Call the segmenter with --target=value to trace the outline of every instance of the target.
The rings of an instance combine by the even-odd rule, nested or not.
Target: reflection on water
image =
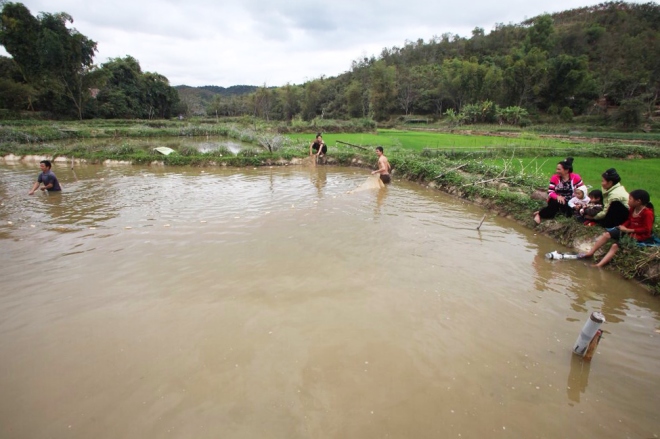
[[[584,360],[580,357],[573,355],[571,358],[570,370],[567,382],[566,389],[569,400],[576,403],[580,403],[580,395],[585,393],[587,388],[591,363]]]
[[[400,180],[381,190],[346,193],[365,182],[367,171],[326,167],[292,167],[234,171],[220,169],[76,166],[53,167],[66,190],[58,196],[26,195],[38,172],[37,166],[4,166],[0,167],[0,353],[0,437],[24,438],[43,437],[368,437],[652,437],[660,434],[658,418],[659,304],[645,290],[605,270],[593,270],[581,261],[547,261],[542,256],[557,245],[500,217],[488,217],[480,231],[475,230],[484,214],[480,208]],[[591,364],[571,355],[572,344],[589,314],[596,309],[606,314],[605,335]]]

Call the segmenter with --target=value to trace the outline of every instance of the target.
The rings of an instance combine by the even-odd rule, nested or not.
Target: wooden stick
[[[336,143],[337,143],[341,144],[346,145],[357,148],[364,150],[368,150],[367,148],[357,145],[352,144],[345,142],[337,140]]]
[[[603,331],[599,329],[594,336],[591,341],[584,356],[585,361],[591,361],[592,358],[594,354],[602,336]]]
[[[78,179],[74,169],[74,158],[72,155],[71,164],[71,169],[73,173],[75,181],[78,181]]]
[[[464,164],[459,166],[448,170],[443,173],[438,175],[439,176],[434,177],[434,179],[442,178],[444,176],[448,173],[454,171],[459,170],[468,165],[467,164],[467,163]]]
[[[480,230],[480,228],[484,222],[486,218],[487,215],[484,215],[480,223],[479,222],[479,227],[478,225],[477,230]]]
[[[496,181],[510,180],[513,178],[511,177],[499,177],[491,179],[485,180],[484,180],[472,183],[462,185],[461,187],[469,186],[474,185],[486,183]]]

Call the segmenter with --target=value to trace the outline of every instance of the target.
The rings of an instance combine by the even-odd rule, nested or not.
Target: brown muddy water
[[[605,270],[592,269],[580,261],[546,261],[543,255],[558,245],[503,218],[489,216],[479,233],[475,230],[484,212],[479,208],[408,182],[396,181],[385,189],[345,194],[365,181],[367,171],[341,168],[262,168],[254,170],[83,166],[53,168],[66,188],[62,195],[26,195],[37,174],[37,165],[0,165],[0,438],[451,438],[587,438],[651,438],[660,436],[660,302],[639,286]],[[589,314],[596,309],[606,314],[605,335],[591,365],[572,355],[571,348]]]

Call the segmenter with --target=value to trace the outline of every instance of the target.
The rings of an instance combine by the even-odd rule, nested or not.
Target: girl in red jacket
[[[593,247],[588,253],[580,254],[579,258],[588,258],[593,256],[596,250],[603,246],[610,239],[619,240],[622,232],[627,233],[639,243],[653,242],[652,234],[655,217],[654,214],[654,208],[650,200],[649,192],[639,189],[629,193],[629,217],[624,223],[617,227],[611,228],[600,236]],[[619,245],[615,241],[608,252],[596,266],[601,267],[610,262],[619,249]]]

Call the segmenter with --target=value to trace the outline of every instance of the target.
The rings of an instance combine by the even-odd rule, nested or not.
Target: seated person
[[[650,201],[650,196],[647,191],[639,189],[630,193],[628,203],[630,207],[628,219],[618,227],[608,228],[606,232],[601,235],[589,252],[579,254],[579,258],[587,258],[592,257],[597,250],[604,245],[611,239],[617,240],[611,247],[607,254],[595,266],[601,267],[610,262],[619,249],[618,241],[623,233],[627,233],[640,244],[656,242],[652,236],[654,220],[655,220],[653,204]]]
[[[585,207],[590,203],[590,198],[587,194],[588,190],[586,186],[580,186],[574,190],[573,196],[568,202],[569,207],[573,209],[577,215],[580,209]]]
[[[591,226],[596,225],[596,222],[592,220],[585,220],[585,216],[588,215],[592,217],[596,215],[603,210],[603,196],[602,191],[598,189],[595,189],[589,192],[589,197],[590,201],[587,206],[580,209],[576,218],[579,221],[584,222],[585,225],[589,225]]]
[[[573,209],[568,206],[568,202],[573,195],[575,188],[583,186],[582,178],[573,172],[573,163],[574,159],[570,156],[557,164],[555,175],[551,177],[548,189],[547,205],[543,208],[533,213],[534,221],[539,225],[542,219],[551,219],[560,214],[569,217],[573,217]]]
[[[611,168],[602,173],[603,203],[603,210],[595,215],[591,215],[585,214],[584,219],[591,220],[605,228],[610,228],[620,226],[628,217],[628,193],[622,185],[620,177],[615,168]]]

